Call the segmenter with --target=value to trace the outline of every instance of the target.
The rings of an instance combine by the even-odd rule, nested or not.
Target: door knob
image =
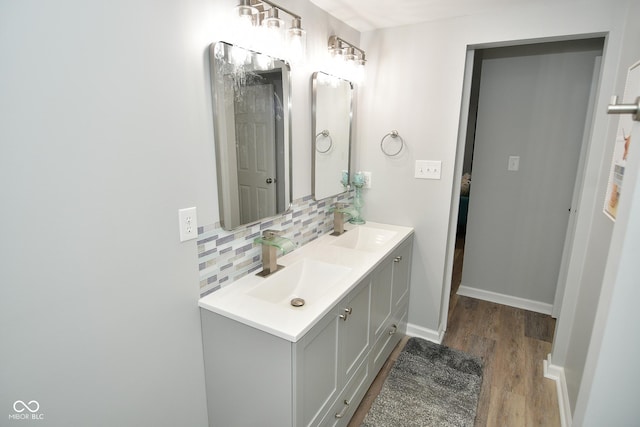
[[[267,178],[266,181],[267,184],[270,184],[274,182],[275,181],[271,178]]]

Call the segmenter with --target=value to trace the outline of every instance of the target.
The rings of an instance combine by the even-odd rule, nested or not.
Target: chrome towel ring
[[[331,150],[333,143],[331,136],[329,131],[325,129],[316,135],[316,151],[323,154],[328,152]],[[321,136],[325,138],[328,138],[329,142],[329,144],[326,150],[320,150],[318,144],[318,138]]]
[[[382,151],[386,156],[391,157],[397,156],[403,150],[404,146],[404,140],[399,134],[397,130],[393,130],[381,138],[380,147]],[[385,141],[389,136],[393,139],[399,139],[400,143],[400,146],[397,151],[391,153],[386,150],[385,149],[384,145]]]

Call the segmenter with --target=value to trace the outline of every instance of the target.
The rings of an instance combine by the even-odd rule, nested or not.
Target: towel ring
[[[328,130],[324,130],[322,131],[316,135],[316,151],[323,154],[328,152],[331,150],[333,143],[332,139]],[[322,150],[318,149],[318,139],[321,135],[322,136],[329,139],[329,145],[327,149],[326,150]]]
[[[382,138],[380,143],[380,147],[382,151],[386,156],[391,157],[397,156],[403,149],[404,145],[404,141],[403,139],[396,130],[392,130],[391,132],[387,134]],[[400,143],[400,147],[396,152],[392,153],[387,152],[384,147],[384,143],[387,137],[391,136],[390,137],[392,138],[399,138]]]

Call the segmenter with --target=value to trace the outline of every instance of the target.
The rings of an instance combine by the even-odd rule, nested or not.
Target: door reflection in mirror
[[[289,101],[290,91],[289,66],[283,61],[222,42],[211,44],[210,53],[218,185],[218,197],[222,228],[229,230],[283,213],[289,209],[291,201],[290,142],[290,122]]]

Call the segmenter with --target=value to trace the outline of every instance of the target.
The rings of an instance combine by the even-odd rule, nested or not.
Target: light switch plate
[[[509,157],[508,166],[508,170],[511,171],[518,171],[519,169],[519,165],[520,157],[518,156],[511,156]]]
[[[434,179],[438,180],[441,179],[441,161],[423,160],[416,160],[415,165],[415,178],[422,179]]]
[[[193,239],[197,238],[197,211],[195,206],[190,208],[180,209],[178,213],[179,213],[179,225],[180,241],[182,242]]]

